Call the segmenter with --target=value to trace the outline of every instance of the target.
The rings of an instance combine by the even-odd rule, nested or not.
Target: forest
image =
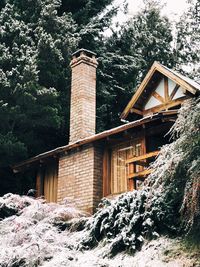
[[[69,64],[73,53],[80,47],[96,52],[99,65],[97,71],[97,133],[121,125],[120,114],[123,110],[154,61],[158,62],[187,76],[200,83],[200,0],[189,0],[187,10],[174,22],[171,17],[162,15],[164,1],[152,0],[143,0],[143,6],[123,23],[113,22],[119,11],[127,15],[128,9],[126,0],[119,7],[114,0],[102,0],[98,1],[86,0],[0,0],[0,252],[0,267],[27,267],[96,266],[101,267],[142,266],[200,266],[200,160],[199,156],[200,146],[200,101],[198,96],[186,101],[181,107],[176,121],[170,131],[171,143],[163,146],[158,156],[151,166],[154,171],[147,178],[144,187],[140,190],[134,190],[120,195],[115,199],[103,198],[96,213],[91,216],[80,211],[70,203],[63,205],[48,203],[42,198],[34,198],[26,195],[31,183],[31,177],[14,174],[11,168],[13,164],[54,148],[67,144],[69,140],[69,125],[71,72]]]
[[[10,168],[12,164],[28,158],[42,152],[67,144],[69,135],[69,107],[71,75],[69,64],[73,52],[77,49],[82,47],[97,53],[99,65],[97,76],[97,133],[121,124],[119,118],[120,114],[147,71],[155,60],[167,66],[175,69],[197,80],[200,78],[199,71],[200,30],[199,25],[199,0],[191,2],[185,12],[177,22],[173,22],[168,18],[161,15],[162,5],[160,1],[144,0],[144,7],[125,22],[114,24],[113,20],[119,9],[127,12],[126,2],[118,7],[113,0],[90,1],[57,0],[53,1],[47,0],[28,1],[22,0],[3,0],[0,4],[0,71],[1,75],[0,88],[0,156],[1,194],[10,191],[23,193],[21,178],[16,181]],[[109,28],[110,34],[104,34]]]

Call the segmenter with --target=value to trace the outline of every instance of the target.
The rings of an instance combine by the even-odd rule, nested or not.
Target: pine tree
[[[187,11],[183,15],[178,22],[176,26],[177,30],[176,35],[177,33],[176,48],[176,59],[177,63],[176,68],[181,71],[197,80],[200,80],[200,56],[199,58],[200,50],[200,2],[199,0],[189,1],[189,7]]]
[[[77,9],[76,3],[69,0],[67,7],[59,0],[54,1],[48,0],[32,0],[28,1],[8,0],[1,2],[0,27],[1,27],[0,40],[0,71],[1,75],[0,84],[0,116],[1,120],[0,125],[0,167],[7,166],[13,163],[41,152],[66,144],[68,140],[70,99],[70,92],[71,76],[69,64],[72,52],[81,46],[94,50],[90,44],[95,44],[94,37],[98,36],[99,43],[102,45],[101,39],[103,30],[108,24],[113,13],[112,11],[101,19],[99,15],[107,4],[111,4],[112,0],[101,1],[97,4],[91,1],[85,1],[82,10]],[[97,16],[98,18],[95,25],[92,24]],[[8,177],[8,171],[3,174]],[[88,32],[84,30],[88,28]]]
[[[91,18],[93,18],[100,14],[100,13],[104,11],[104,10],[108,5],[112,4],[113,0],[101,0],[97,1],[85,0],[76,0],[78,1],[70,0],[62,0],[62,4],[60,8],[60,11],[61,13],[66,12],[71,12],[73,18],[79,26],[87,25],[91,20]]]
[[[97,111],[98,119],[98,126],[100,130],[110,128],[120,124],[119,116],[132,96],[136,87],[141,81],[146,73],[153,63],[154,61],[158,61],[170,67],[174,67],[174,52],[171,43],[173,39],[171,25],[167,18],[161,16],[161,6],[155,1],[145,1],[145,7],[128,21],[123,25],[113,32],[112,36],[104,40],[105,48],[101,48],[100,61],[97,91],[98,95],[97,101],[98,107]]]
[[[69,63],[69,56],[77,43],[78,37],[75,33],[76,26],[72,19],[70,14],[64,14],[58,17],[57,10],[60,5],[60,1],[53,2],[48,0],[40,1],[21,1],[9,0],[1,10],[0,21],[1,28],[0,43],[0,71],[1,75],[0,88],[0,114],[1,120],[0,125],[1,143],[1,166],[7,165],[15,161],[51,148],[55,146],[56,134],[52,137],[55,132],[59,129],[61,122],[64,121],[60,106],[59,99],[62,95],[65,89],[67,92],[66,84],[67,80],[66,67]]]

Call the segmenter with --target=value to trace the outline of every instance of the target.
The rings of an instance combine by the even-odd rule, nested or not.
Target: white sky
[[[161,14],[166,15],[172,20],[177,20],[178,18],[183,12],[187,7],[187,5],[186,0],[161,0],[160,3],[163,4],[167,4],[163,7],[162,12],[163,13]],[[122,13],[118,15],[118,20],[123,21],[124,21],[130,16],[137,12],[142,6],[143,5],[143,1],[141,0],[127,0],[127,1],[129,5],[129,11],[127,16],[123,15]],[[122,4],[123,2],[123,0],[115,0],[116,4]]]

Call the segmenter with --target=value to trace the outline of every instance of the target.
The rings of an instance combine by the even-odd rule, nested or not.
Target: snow
[[[35,200],[28,197],[21,197],[17,195],[8,194],[1,198],[0,199],[0,204],[1,216],[11,215],[0,222],[0,262],[1,266],[16,266],[13,264],[18,264],[21,266],[37,266],[50,259],[53,258],[54,254],[65,251],[71,246],[68,231],[60,231],[59,227],[64,225],[68,221],[75,219],[80,220],[78,219],[85,216],[83,214],[72,206],[65,206],[51,203],[47,204],[41,199]]]
[[[103,240],[98,243],[92,250],[79,250],[81,241],[82,241],[87,233],[87,227],[83,230],[77,230],[73,225],[87,222],[91,224],[93,217],[87,217],[70,204],[64,205],[60,205],[51,203],[47,204],[43,199],[34,199],[30,197],[8,194],[0,198],[0,217],[4,214],[5,218],[0,221],[0,266],[3,267],[34,267],[38,266],[45,267],[104,267],[171,267],[176,267],[191,266],[191,261],[185,257],[181,259],[166,259],[165,254],[170,248],[178,246],[178,239],[173,239],[163,236],[151,241],[144,240],[142,236],[137,236],[144,244],[140,251],[133,253],[120,252],[114,257],[108,257],[108,252],[112,244]],[[148,218],[143,224],[152,227],[152,221]],[[122,234],[126,238],[125,231],[115,237],[115,239],[119,239]],[[67,228],[60,230],[61,221]],[[136,239],[134,233],[130,238]]]

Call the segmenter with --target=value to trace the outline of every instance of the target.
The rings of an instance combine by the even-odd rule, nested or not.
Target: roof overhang
[[[53,150],[43,153],[31,158],[19,163],[12,166],[13,171],[16,173],[28,168],[33,164],[37,162],[43,162],[44,159],[51,158],[57,158],[61,155],[66,152],[84,145],[96,142],[101,140],[108,139],[108,138],[117,134],[125,132],[130,129],[136,128],[143,125],[156,121],[163,118],[169,118],[173,116],[173,117],[177,115],[177,110],[173,110],[169,111],[163,111],[150,116],[147,116],[139,120],[134,121],[126,124],[100,133],[89,137],[84,139],[79,140],[76,142],[69,144],[65,146],[59,147]]]

